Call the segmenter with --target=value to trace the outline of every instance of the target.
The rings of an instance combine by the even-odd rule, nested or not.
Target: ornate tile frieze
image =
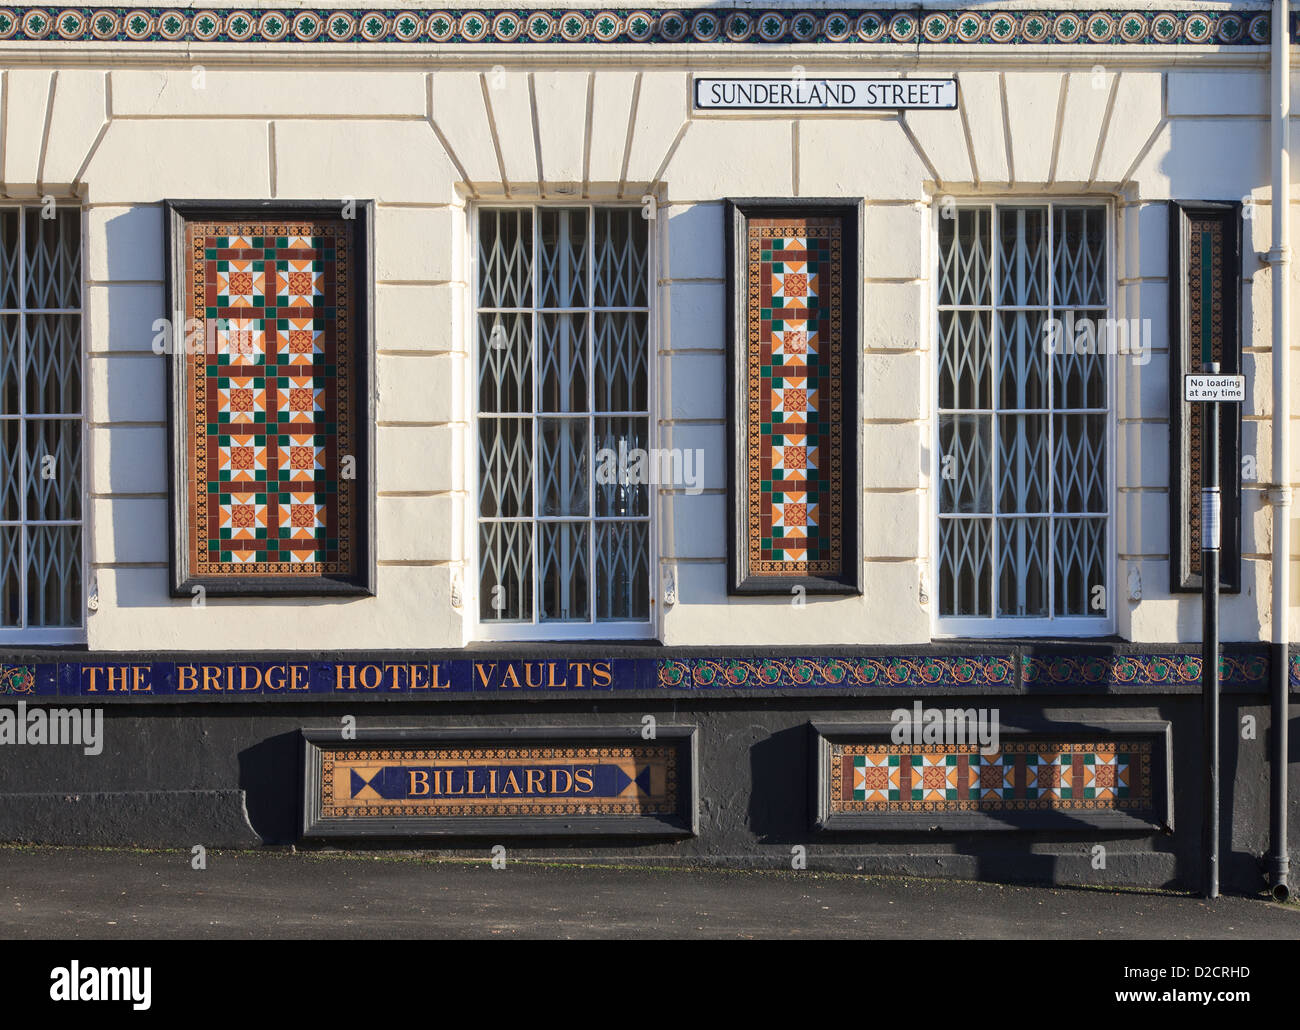
[[[273,10],[230,8],[0,7],[0,41],[65,42],[290,44],[707,44],[717,46],[780,44],[882,45],[1115,45],[1258,46],[1269,42],[1270,21],[1268,12],[1208,10],[1128,11],[1121,9],[1059,10],[963,10],[927,12],[857,9],[754,10],[588,9],[455,9],[439,10],[292,8]]]

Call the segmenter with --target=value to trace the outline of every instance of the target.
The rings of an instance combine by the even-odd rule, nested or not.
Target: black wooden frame
[[[302,729],[302,792],[301,833],[304,838],[417,837],[537,837],[648,836],[668,838],[696,837],[699,833],[698,734],[695,725],[659,726],[654,741],[643,740],[640,727],[499,727],[434,729],[356,729],[352,738],[345,738],[341,729]],[[323,747],[371,747],[388,744],[395,748],[434,744],[458,744],[470,747],[537,746],[622,746],[660,742],[678,748],[677,812],[670,817],[656,815],[532,816],[408,816],[349,818],[322,816]]]
[[[818,721],[808,723],[812,737],[811,812],[813,829],[822,832],[847,831],[896,831],[900,830],[951,831],[1057,830],[1102,828],[1171,833],[1174,827],[1172,741],[1172,725],[1169,721],[1119,718],[1084,722],[1061,722],[1035,716],[1001,720],[999,737],[1048,739],[1058,741],[1101,737],[1107,740],[1134,738],[1152,742],[1151,789],[1154,810],[1149,817],[1113,809],[1069,809],[932,811],[871,813],[831,813],[831,747],[833,743],[889,743],[896,724],[891,720],[874,720],[853,724]]]
[[[728,497],[729,522],[728,593],[735,595],[788,595],[798,587],[811,594],[862,594],[862,461],[859,399],[862,393],[861,329],[863,308],[862,201],[819,198],[748,198],[726,200],[725,213],[728,341],[727,345]],[[745,236],[749,217],[782,217],[839,217],[843,225],[844,290],[843,393],[844,448],[843,477],[840,499],[845,574],[838,578],[815,576],[754,576],[749,573],[746,543],[745,477],[747,468],[745,387],[747,284]]]
[[[189,470],[187,440],[189,426],[178,421],[186,413],[186,348],[175,346],[186,320],[189,275],[185,233],[189,221],[202,219],[341,218],[345,211],[345,201],[268,201],[164,200],[165,319],[174,321],[168,354],[167,397],[169,480],[170,592],[173,597],[190,597],[199,586],[209,596],[374,596],[376,583],[374,533],[376,521],[375,446],[376,406],[375,402],[374,261],[374,200],[347,201],[355,226],[352,243],[355,257],[352,384],[356,400],[354,449],[360,466],[357,482],[364,491],[356,506],[353,543],[357,573],[350,577],[195,576],[189,571],[186,520],[180,516],[187,493]]]
[[[1183,375],[1201,372],[1200,365],[1189,358],[1188,266],[1191,218],[1217,218],[1223,223],[1225,246],[1222,274],[1224,281],[1224,329],[1222,374],[1242,374],[1241,294],[1242,272],[1242,204],[1235,202],[1170,202],[1169,207],[1169,514],[1170,592],[1202,592],[1201,577],[1191,571],[1191,549],[1190,496],[1201,489],[1201,482],[1190,483],[1190,469],[1184,457],[1190,445],[1190,404],[1184,400]],[[1241,403],[1219,404],[1220,432],[1220,477],[1222,498],[1220,593],[1239,593],[1241,588],[1242,497],[1241,492]]]

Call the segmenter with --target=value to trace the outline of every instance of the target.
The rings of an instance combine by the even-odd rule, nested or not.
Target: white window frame
[[[934,412],[930,434],[932,458],[930,499],[931,633],[934,639],[1107,637],[1115,634],[1118,597],[1116,589],[1118,543],[1116,516],[1118,508],[1116,476],[1117,412],[1117,355],[1104,363],[1107,401],[1105,441],[1106,451],[1106,552],[1104,556],[1106,601],[1106,616],[997,616],[997,479],[998,364],[1001,352],[997,279],[991,279],[990,315],[993,334],[991,496],[994,507],[993,520],[992,613],[989,617],[941,615],[940,520],[942,481],[942,459],[939,396],[941,365],[939,304],[940,278],[939,213],[937,203],[932,203],[930,230],[930,291],[926,301],[930,328],[930,359],[929,390]],[[990,275],[996,278],[1000,239],[997,220],[999,208],[1040,207],[1048,208],[1048,311],[1055,317],[1053,263],[1055,256],[1053,210],[1058,207],[1085,206],[1104,207],[1106,222],[1106,318],[1115,318],[1118,271],[1116,263],[1117,212],[1114,197],[1041,193],[951,198],[958,209],[982,208],[991,210],[992,245]],[[1055,555],[1053,551],[1047,589],[1049,604],[1055,605]],[[1053,457],[1049,451],[1049,473],[1054,477]]]
[[[81,423],[80,519],[47,521],[26,519],[26,484],[19,485],[23,516],[18,522],[8,521],[5,525],[22,525],[23,569],[21,603],[24,623],[27,617],[28,572],[26,567],[28,543],[26,529],[29,524],[80,526],[81,597],[77,606],[78,622],[64,627],[0,627],[0,646],[82,645],[87,641],[86,602],[92,588],[88,556],[91,522],[89,481],[90,423],[88,419],[90,374],[86,338],[89,298],[89,272],[87,254],[87,213],[79,204],[58,204],[59,209],[73,208],[78,212],[80,260],[80,308],[28,309],[26,294],[26,211],[41,207],[40,202],[0,201],[0,209],[17,210],[19,227],[18,308],[0,308],[0,314],[20,316],[20,345],[25,355],[18,367],[24,367],[27,339],[25,316],[29,314],[77,315],[79,319],[79,339],[81,383],[80,412],[47,416],[29,416],[26,411],[26,380],[20,384],[20,422],[25,426],[32,418],[48,420],[77,420]]]
[[[464,308],[470,367],[468,376],[469,414],[466,448],[469,514],[466,520],[468,561],[465,574],[467,615],[472,638],[479,641],[555,641],[656,639],[660,629],[657,599],[659,503],[658,484],[648,483],[647,619],[643,622],[621,621],[596,621],[594,605],[589,622],[539,621],[540,585],[536,556],[541,534],[534,533],[533,592],[533,622],[497,622],[480,617],[480,487],[478,382],[480,353],[478,328],[479,266],[479,212],[494,209],[531,209],[534,232],[534,248],[532,268],[533,312],[541,295],[536,243],[540,229],[539,212],[547,208],[587,208],[591,227],[595,209],[615,208],[643,212],[645,207],[638,201],[560,196],[552,200],[481,200],[466,207],[468,254],[468,288]],[[648,219],[646,267],[647,309],[647,447],[659,446],[657,375],[658,338],[658,220]],[[594,464],[590,467],[588,526],[596,526]],[[588,300],[594,299],[594,262],[588,261]],[[546,521],[577,521],[570,517],[534,518],[534,526]],[[594,392],[594,366],[588,374],[589,402]],[[581,309],[540,309],[554,312],[602,310],[591,306]],[[542,412],[534,410],[534,461],[536,457],[536,425]],[[534,352],[536,356],[538,318],[533,319]],[[588,318],[588,335],[595,332],[595,317]],[[540,388],[534,364],[534,391]],[[594,447],[595,435],[589,431],[589,447]],[[589,423],[595,416],[588,406]],[[592,554],[596,541],[592,532]]]

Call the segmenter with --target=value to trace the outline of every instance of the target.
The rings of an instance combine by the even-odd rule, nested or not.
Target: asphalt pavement
[[[1175,892],[996,885],[958,881],[785,871],[761,872],[540,864],[510,861],[499,870],[484,862],[455,862],[400,855],[305,852],[208,852],[204,869],[194,869],[191,853],[0,846],[0,938],[94,939],[551,938],[742,938],[1137,940],[1300,939],[1300,904],[1228,895],[1213,902]]]

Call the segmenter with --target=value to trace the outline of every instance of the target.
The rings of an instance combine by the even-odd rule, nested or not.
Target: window
[[[938,612],[945,634],[1090,633],[1109,632],[1109,362],[1118,338],[1111,315],[1108,208],[1075,204],[1008,205],[959,207],[938,224]]]
[[[479,610],[483,634],[513,637],[646,635],[650,624],[651,476],[641,474],[650,467],[649,322],[649,225],[639,207],[482,207],[478,217],[476,282]]]
[[[81,639],[83,622],[82,485],[82,358],[81,213],[77,208],[0,207],[0,640],[56,643]]]

